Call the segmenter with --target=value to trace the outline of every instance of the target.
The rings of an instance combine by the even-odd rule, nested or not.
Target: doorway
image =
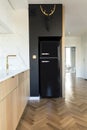
[[[65,50],[65,72],[68,73],[76,73],[76,47],[66,47]]]
[[[76,85],[77,84],[75,84],[77,79],[76,76],[76,47],[66,47],[65,50],[65,99],[68,100],[72,100],[73,96],[74,98],[73,93],[75,92],[74,89]]]

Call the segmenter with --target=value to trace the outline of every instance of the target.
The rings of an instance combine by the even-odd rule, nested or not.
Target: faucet
[[[7,55],[6,58],[6,73],[8,74],[9,67],[8,60],[9,57],[16,57],[16,55]]]

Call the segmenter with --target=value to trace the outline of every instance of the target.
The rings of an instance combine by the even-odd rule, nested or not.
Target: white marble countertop
[[[0,75],[0,82],[1,82],[10,78],[13,76],[14,76],[27,70],[29,70],[29,68],[24,68],[20,70],[10,70],[8,73],[8,74],[5,72],[1,72]]]

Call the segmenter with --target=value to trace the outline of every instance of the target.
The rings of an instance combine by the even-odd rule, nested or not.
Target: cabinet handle
[[[50,53],[42,53],[42,55],[50,55]]]
[[[51,61],[40,61],[43,63],[49,63]]]

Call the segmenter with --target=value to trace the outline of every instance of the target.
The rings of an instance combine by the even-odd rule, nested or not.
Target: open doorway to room
[[[76,47],[66,47],[65,50],[65,72],[68,73],[76,73]]]
[[[72,100],[74,96],[73,94],[74,92],[76,77],[76,47],[65,47],[65,99],[68,100]]]

